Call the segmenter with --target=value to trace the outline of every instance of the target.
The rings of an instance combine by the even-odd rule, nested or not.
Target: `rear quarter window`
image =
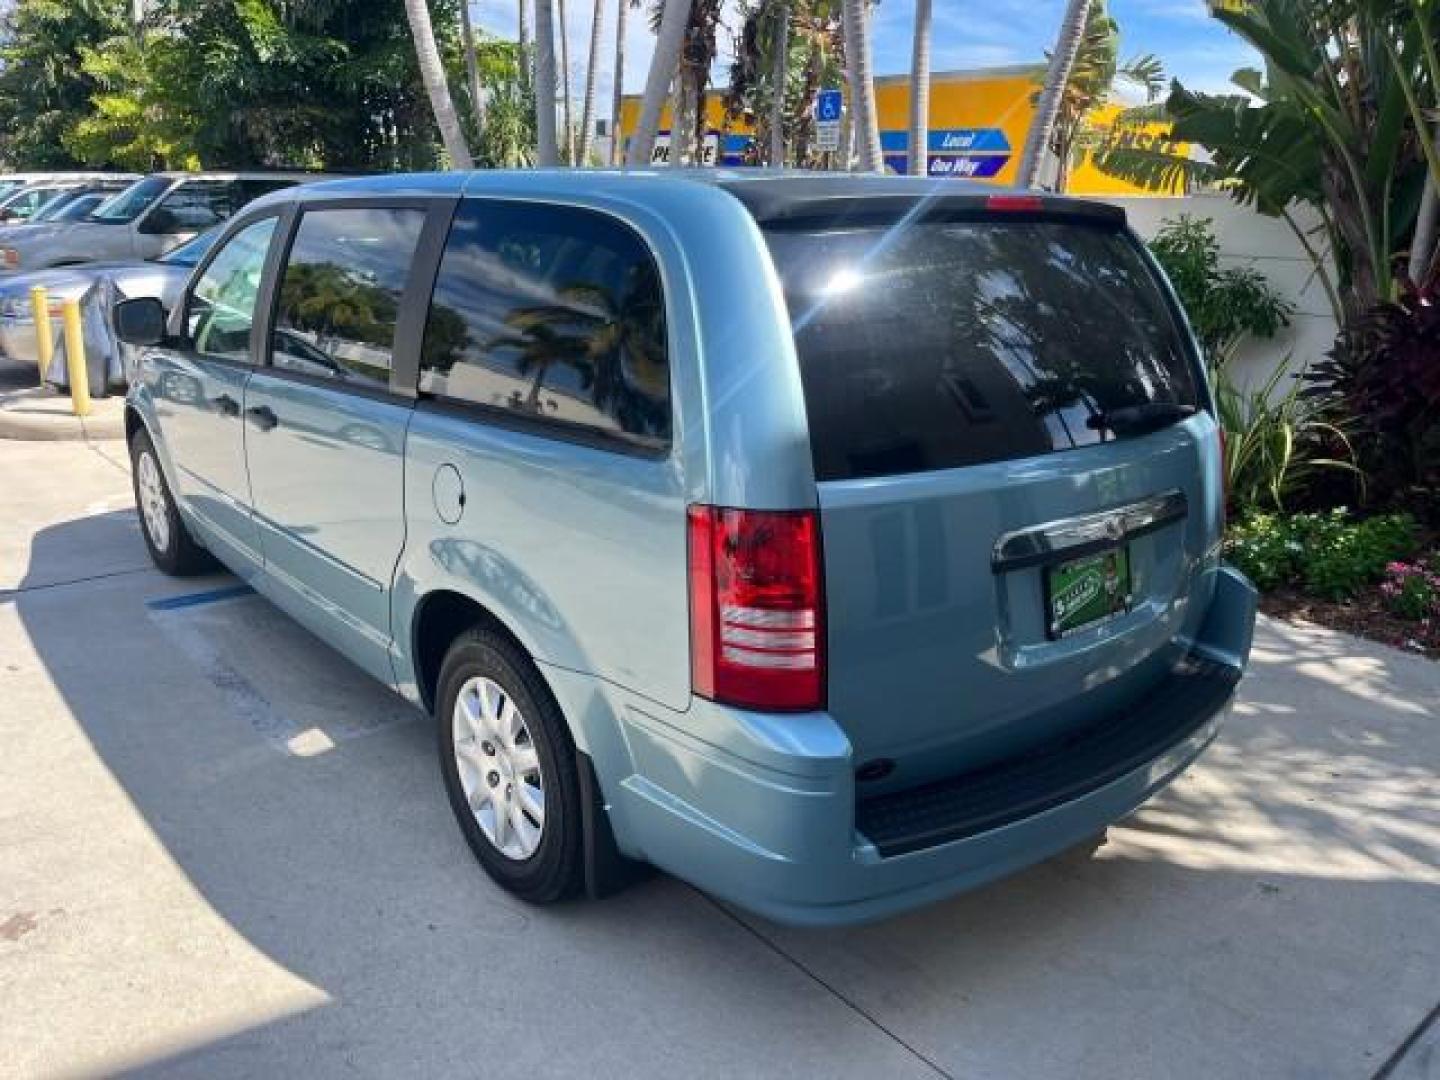
[[[1129,233],[1110,226],[1058,220],[923,220],[906,225],[771,229],[767,237],[789,304],[807,405],[817,479],[836,480],[925,471],[1035,456],[1125,437],[1130,432],[1105,426],[1116,410],[1155,409],[1181,416],[1202,405],[1198,373],[1160,284]]]
[[[499,415],[573,435],[588,435],[649,451],[663,450],[671,441],[670,371],[663,297],[658,267],[643,240],[631,228],[606,214],[570,207],[469,199],[457,209],[435,285],[422,353],[419,388],[422,395],[475,405]]]

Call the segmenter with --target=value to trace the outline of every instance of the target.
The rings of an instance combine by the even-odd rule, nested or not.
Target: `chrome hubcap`
[[[141,453],[137,467],[137,476],[140,507],[147,531],[156,550],[167,551],[170,538],[170,526],[164,490],[158,467],[149,451]]]
[[[519,862],[534,854],[543,836],[545,805],[544,780],[536,747],[522,713],[501,686],[490,679],[478,676],[464,683],[457,698],[452,719],[454,755],[463,792],[476,823],[493,846],[508,858]]]

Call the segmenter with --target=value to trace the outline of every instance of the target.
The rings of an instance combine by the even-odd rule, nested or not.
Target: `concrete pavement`
[[[193,600],[234,580],[171,581],[150,570],[132,512],[121,444],[0,444],[0,1075],[418,1075],[1130,1077],[1434,1077],[1440,1074],[1440,665],[1333,633],[1265,621],[1237,719],[1197,769],[1121,827],[1098,852],[1075,851],[999,884],[891,922],[851,931],[790,931],[729,909],[661,875],[603,903],[533,909],[504,897],[474,865],[444,804],[428,722],[364,678],[253,594]]]
[[[31,368],[0,356],[0,440],[51,441],[91,441],[124,439],[124,396],[118,395],[93,399],[90,414],[83,418],[74,415],[72,402],[68,395],[37,385],[37,373]]]

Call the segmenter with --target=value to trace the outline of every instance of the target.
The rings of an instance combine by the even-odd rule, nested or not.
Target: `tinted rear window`
[[[1177,414],[1200,406],[1196,372],[1159,285],[1131,238],[1112,228],[1068,221],[922,221],[903,228],[777,229],[766,234],[790,305],[806,398],[817,479],[832,480],[916,472],[1034,456],[1122,437],[1101,422],[1118,410],[1178,405]]]

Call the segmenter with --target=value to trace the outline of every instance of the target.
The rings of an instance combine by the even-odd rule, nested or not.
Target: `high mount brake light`
[[[1032,213],[1041,211],[1044,207],[1043,199],[1039,196],[1023,195],[991,195],[986,200],[986,209],[993,212],[1006,213]]]

